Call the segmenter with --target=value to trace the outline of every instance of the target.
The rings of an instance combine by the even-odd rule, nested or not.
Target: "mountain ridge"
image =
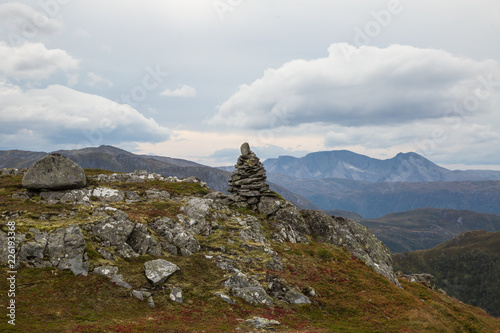
[[[328,151],[314,152],[300,158],[289,156],[283,156],[266,159],[263,163],[269,173],[277,173],[299,178],[314,179],[339,178],[377,182],[417,182],[440,181],[463,181],[500,180],[500,171],[488,170],[449,170],[434,163],[422,156],[414,152],[400,153],[389,159],[382,160],[355,153],[347,150]]]

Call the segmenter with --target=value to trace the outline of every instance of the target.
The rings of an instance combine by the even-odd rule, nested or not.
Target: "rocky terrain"
[[[230,195],[210,189],[206,183],[195,177],[180,178],[143,171],[116,173],[100,170],[85,170],[85,184],[67,189],[63,184],[51,189],[51,183],[66,177],[49,177],[33,171],[3,170],[0,179],[0,208],[2,221],[0,235],[0,263],[9,264],[9,243],[15,247],[16,261],[10,269],[16,269],[17,332],[110,332],[161,331],[189,332],[201,330],[206,332],[274,330],[288,332],[374,331],[413,332],[438,329],[445,332],[472,330],[490,332],[500,329],[500,322],[478,309],[463,305],[426,285],[398,278],[394,272],[390,252],[368,229],[351,220],[333,217],[314,210],[300,210],[266,188],[262,168],[244,169],[251,185],[259,184],[259,194],[242,196],[249,189],[240,187]],[[61,171],[63,155],[45,156],[51,166],[43,169]],[[0,293],[6,294],[9,287],[5,278],[1,280]],[[33,173],[37,187],[25,186]],[[15,240],[9,239],[13,225],[15,229]],[[4,329],[13,328],[4,321],[0,325]],[[8,300],[1,298],[1,307],[6,306]],[[248,156],[251,151],[242,150],[242,156]]]

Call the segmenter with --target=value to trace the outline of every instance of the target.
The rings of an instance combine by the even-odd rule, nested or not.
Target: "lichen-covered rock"
[[[170,262],[163,259],[156,259],[158,260],[149,261],[144,264],[144,268],[146,277],[150,283],[154,286],[158,286],[162,284],[174,273],[179,270],[178,266]]]
[[[22,183],[23,187],[32,190],[51,190],[76,189],[85,187],[87,183],[86,177],[84,171],[79,165],[60,154],[50,154],[35,162],[31,167],[30,167],[23,178]]]
[[[233,275],[225,281],[224,280],[223,285],[231,290],[232,294],[236,297],[242,298],[249,303],[253,304],[257,304],[272,305],[272,300],[267,294],[263,287],[258,283],[258,281],[240,272],[236,273],[238,274]]]
[[[148,254],[155,256],[161,256],[161,247],[155,238],[151,236],[149,231],[145,225],[141,223],[136,223],[135,227],[130,235],[127,240],[127,242],[134,250],[136,252],[141,255]]]
[[[275,320],[270,320],[265,318],[259,317],[254,317],[250,319],[247,319],[246,322],[247,322],[253,326],[258,329],[267,329],[274,325],[274,326],[279,325],[281,323]]]
[[[305,221],[308,226],[312,236],[319,241],[345,247],[350,253],[360,259],[367,265],[371,267],[378,273],[385,277],[397,286],[401,286],[394,273],[391,254],[388,248],[365,227],[351,220],[340,217],[335,218],[322,212],[311,210],[303,210],[302,212]]]
[[[175,223],[170,217],[163,217],[155,220],[148,225],[161,237],[160,244],[163,249],[169,253],[175,255],[179,253],[183,255],[190,255],[200,251],[201,247],[198,241],[194,238],[192,234],[185,229],[180,223]]]
[[[285,294],[284,298],[288,303],[295,304],[310,304],[311,302],[308,297],[307,297],[301,293],[293,289],[291,289]]]
[[[194,234],[199,234],[207,236],[211,233],[211,225],[210,221],[207,221],[207,216],[210,210],[210,205],[214,202],[211,199],[193,198],[188,201],[186,206],[182,207],[181,210],[186,214],[187,218],[183,218],[181,215],[179,218],[184,223],[184,227],[189,230]]]
[[[242,298],[242,299],[251,304],[264,305],[271,306],[273,303],[271,298],[270,298],[262,287],[248,287],[244,288],[235,288],[231,289],[232,294],[236,297]]]
[[[48,234],[48,242],[47,247],[48,257],[53,266],[63,270],[69,269],[76,275],[82,275],[86,276],[88,274],[89,266],[88,258],[85,253],[85,240],[81,229],[75,224],[64,229],[60,228]]]
[[[228,296],[224,294],[219,292],[215,292],[214,294],[218,297],[222,299],[225,302],[229,304],[235,304],[235,301]]]

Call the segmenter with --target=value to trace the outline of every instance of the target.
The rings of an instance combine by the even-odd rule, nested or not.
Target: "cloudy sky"
[[[50,151],[111,144],[138,153],[183,158],[211,165],[229,165],[236,160],[241,142],[248,141],[261,159],[282,155],[303,156],[312,151],[346,149],[380,159],[391,158],[399,152],[414,151],[445,167],[500,169],[500,4],[498,0],[443,0],[438,2],[427,0],[359,0],[355,1],[325,0],[45,0],[41,1],[5,1],[0,4],[0,149]]]

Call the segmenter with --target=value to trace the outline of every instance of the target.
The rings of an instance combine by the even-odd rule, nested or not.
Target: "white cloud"
[[[109,88],[112,88],[114,84],[110,80],[106,79],[101,76],[91,72],[90,71],[87,75],[87,76],[89,80],[88,82],[90,86],[94,87],[97,86],[105,86]]]
[[[28,43],[13,47],[8,46],[5,42],[0,41],[0,73],[14,80],[27,79],[37,80],[42,79],[46,79],[58,71],[66,71],[76,70],[79,64],[79,60],[75,59],[69,55],[66,51],[59,49],[48,50],[42,43]]]
[[[46,146],[62,145],[73,146],[77,144],[85,146],[94,146],[102,144],[115,144],[127,142],[157,142],[169,139],[170,131],[166,128],[158,125],[154,119],[145,117],[140,113],[128,105],[120,104],[99,96],[84,93],[58,85],[52,85],[43,89],[36,89],[24,90],[15,85],[0,81],[0,141],[3,148],[14,148],[19,146],[16,142],[23,142],[28,132],[30,137],[37,138],[38,149],[47,150]]]
[[[60,22],[48,17],[45,13],[39,12],[28,6],[20,3],[8,2],[0,5],[0,25],[3,25],[7,27],[10,33],[9,38],[13,40],[32,40],[42,36],[48,36],[56,34],[63,30],[63,24]]]
[[[238,91],[220,106],[217,114],[208,123],[212,125],[223,125],[259,129],[280,126],[297,126],[304,123],[315,123],[338,124],[345,126],[354,126],[400,124],[422,119],[435,119],[440,118],[457,103],[461,103],[469,96],[474,96],[476,89],[481,88],[481,93],[486,94],[485,87],[480,87],[479,76],[486,77],[491,74],[500,78],[500,68],[494,60],[478,61],[454,56],[444,51],[399,45],[382,48],[365,46],[358,48],[343,43],[330,45],[328,57],[308,61],[304,60],[294,60],[286,63],[279,68],[266,70],[263,77],[248,85],[241,85]],[[475,112],[485,112],[486,102]],[[350,54],[350,62],[345,59],[345,53]]]
[[[196,89],[187,85],[183,85],[183,86],[174,90],[168,89],[165,90],[160,93],[161,96],[178,97],[193,97],[197,95]]]

